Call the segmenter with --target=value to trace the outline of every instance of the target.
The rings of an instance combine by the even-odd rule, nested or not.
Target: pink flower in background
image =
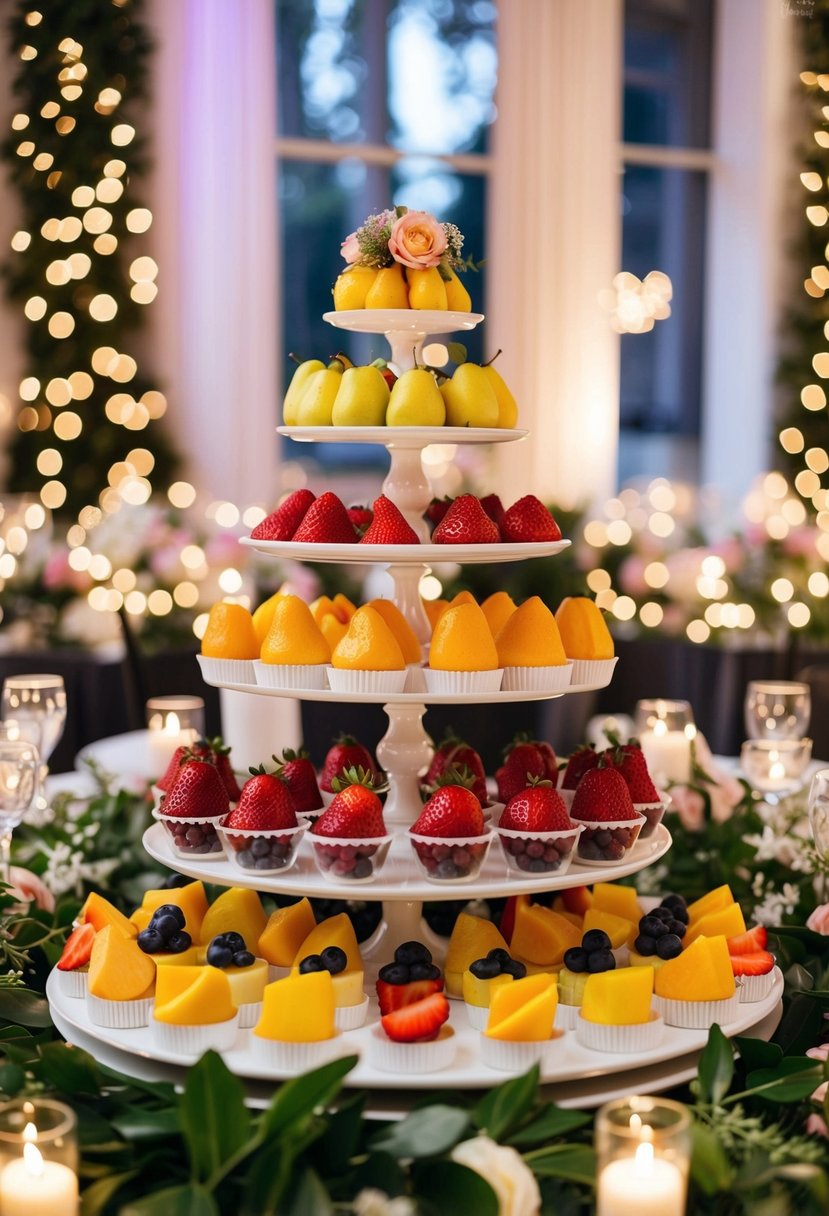
[[[649,589],[644,576],[645,567],[649,563],[641,557],[636,555],[631,555],[624,560],[618,571],[618,581],[623,591],[632,596],[643,596],[647,594]]]
[[[10,877],[13,894],[17,895],[24,901],[28,903],[33,902],[37,908],[49,912],[55,911],[55,899],[52,893],[45,885],[40,878],[27,869],[13,866],[10,869]]]
[[[817,529],[805,527],[799,527],[791,530],[783,541],[783,550],[790,557],[817,557],[816,543],[819,534]]]
[[[740,539],[736,537],[730,537],[712,545],[710,551],[712,555],[718,556],[724,561],[727,573],[732,573],[742,568],[745,556],[743,546]]]
[[[702,830],[704,823],[705,802],[701,793],[687,786],[673,786],[670,791],[672,802],[670,810],[678,812],[683,826],[686,830],[694,832]]]
[[[813,931],[822,935],[829,935],[829,904],[824,904],[817,907],[810,915],[806,923],[806,927]]]
[[[695,761],[710,781],[704,787],[709,797],[711,805],[711,816],[714,822],[720,823],[728,820],[743,797],[743,787],[737,779],[724,772],[714,761],[705,737],[699,732],[695,740]],[[705,800],[701,791],[692,787],[680,785],[672,787],[670,792],[673,800],[673,809],[677,811],[685,828],[690,831],[700,831],[704,823]]]
[[[357,238],[356,232],[352,232],[341,244],[341,255],[347,264],[352,264],[358,261],[361,255],[359,244]]]
[[[204,546],[205,557],[209,565],[233,566],[238,568],[241,552],[237,537],[227,532],[217,534],[209,539]]]
[[[447,246],[446,234],[441,224],[431,214],[421,211],[410,211],[396,220],[393,224],[389,240],[389,251],[397,262],[414,269],[421,269],[438,266]]]
[[[91,580],[85,572],[73,570],[68,561],[69,551],[65,549],[55,549],[48,557],[44,567],[42,579],[45,588],[49,590],[68,588],[80,594],[84,593],[91,587]]]
[[[805,1128],[806,1134],[813,1135],[819,1135],[829,1140],[829,1130],[823,1118],[820,1114],[813,1112],[808,1117],[806,1121]]]
[[[829,1043],[824,1043],[815,1047],[808,1049],[805,1054],[812,1059],[824,1062],[829,1058]],[[825,1081],[812,1093],[811,1097],[812,1101],[821,1104],[824,1102],[829,1084]]]
[[[149,565],[151,572],[160,579],[172,581],[181,569],[181,547],[168,545],[152,550],[149,559]]]

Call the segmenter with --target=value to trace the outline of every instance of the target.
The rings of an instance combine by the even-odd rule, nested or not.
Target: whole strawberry
[[[225,827],[250,833],[280,829],[294,828],[298,826],[293,800],[286,782],[274,773],[269,773],[262,767],[251,769],[251,777],[245,782],[237,805],[223,822]]]
[[[567,831],[574,827],[562,798],[549,783],[543,781],[529,786],[521,792],[513,796],[507,804],[499,820],[499,826],[513,831],[536,832],[546,832]]]
[[[361,544],[420,544],[420,539],[396,505],[384,495],[380,495],[373,504],[373,520],[360,541]]]
[[[637,816],[627,785],[619,771],[600,762],[598,766],[584,774],[577,787],[571,808],[571,818],[591,822],[613,822],[635,820]]]
[[[177,777],[181,766],[187,758],[192,756],[209,757],[211,753],[209,746],[205,740],[200,740],[192,744],[178,746],[170,760],[164,773],[156,782],[156,786],[168,794]]]
[[[443,519],[452,504],[453,500],[447,496],[441,499],[433,498],[426,510],[424,518],[435,528]]]
[[[335,797],[311,828],[312,835],[348,839],[370,838],[386,835],[386,830],[382,810],[382,804],[374,789],[373,775],[365,769],[351,768],[346,771],[341,778],[335,778]]]
[[[358,505],[347,508],[347,513],[350,521],[360,536],[362,536],[371,524],[373,519],[373,511],[367,506]]]
[[[568,759],[561,783],[561,788],[575,790],[584,774],[597,766],[600,759],[592,744],[581,746],[574,750]]]
[[[483,806],[489,802],[486,787],[486,774],[482,759],[477,751],[449,730],[434,754],[431,764],[423,781],[423,785],[428,788],[435,786],[439,779],[449,770],[453,768],[459,770],[466,769],[474,779],[470,787]]]
[[[548,779],[547,764],[545,758],[534,743],[525,736],[519,733],[505,751],[504,763],[495,773],[499,801],[506,803],[516,794],[524,790],[532,779]]]
[[[479,499],[482,508],[487,515],[499,528],[505,514],[505,509],[499,496],[493,492]]]
[[[210,759],[191,757],[183,761],[173,787],[161,802],[160,813],[165,816],[209,819],[227,814],[229,810],[229,798],[216,768]]]
[[[319,781],[320,790],[327,792],[334,792],[333,781],[335,777],[341,776],[347,768],[362,768],[376,776],[378,772],[377,766],[371,753],[353,735],[343,734],[337,738],[325,757]]]
[[[214,763],[228,795],[229,801],[236,802],[240,796],[241,791],[230,761],[230,747],[225,745],[220,736],[206,741]]]
[[[300,813],[314,811],[323,808],[323,803],[317,782],[316,772],[307,752],[303,750],[297,752],[287,748],[278,762],[277,774],[288,786],[296,811]]]
[[[348,516],[345,506],[335,494],[327,491],[313,502],[292,538],[293,542],[312,543],[357,543],[358,539],[357,534]]]
[[[648,804],[660,802],[660,796],[651,778],[645,757],[637,740],[631,740],[626,744],[608,748],[604,754],[606,761],[621,774],[627,784],[633,803]]]
[[[507,510],[500,524],[500,534],[503,541],[511,543],[522,543],[556,541],[561,540],[561,532],[555,520],[549,511],[539,499],[533,495],[527,495],[519,500]]]
[[[293,492],[269,515],[251,531],[251,539],[283,541],[291,540],[315,499],[315,495],[307,487]]]
[[[500,538],[498,527],[484,511],[479,501],[474,495],[464,494],[455,499],[443,519],[435,529],[432,535],[432,542],[440,544],[476,544],[497,543]]]
[[[482,835],[485,831],[483,814],[480,802],[470,790],[458,785],[448,785],[440,788],[427,800],[419,817],[412,826],[411,831],[419,835],[449,838],[459,838]]]

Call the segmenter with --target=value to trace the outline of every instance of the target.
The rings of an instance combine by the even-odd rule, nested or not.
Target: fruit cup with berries
[[[608,763],[620,772],[628,787],[633,805],[638,812],[644,815],[646,821],[641,828],[640,839],[645,839],[653,835],[662,820],[670,800],[670,796],[661,794],[656,788],[651,778],[645,757],[638,740],[632,739],[623,744],[611,736],[611,745],[604,753]]]
[[[620,773],[600,760],[599,764],[582,777],[575,792],[570,810],[571,818],[585,826],[578,843],[578,857],[581,861],[604,866],[619,864],[636,842],[646,819],[634,807],[626,783]]]
[[[525,874],[563,873],[569,868],[580,833],[584,830],[584,825],[571,820],[566,806],[560,795],[547,780],[532,779],[526,788],[512,797],[507,804],[498,822],[498,837],[509,869]]]
[[[293,798],[286,781],[274,772],[267,772],[263,765],[250,770],[251,776],[244,784],[238,804],[223,821],[218,829],[231,859],[241,870],[267,874],[280,872],[290,867],[293,863],[307,823],[297,819]]]
[[[423,875],[430,881],[438,883],[455,883],[472,881],[477,877],[491,844],[493,832],[487,829],[480,801],[463,783],[463,776],[450,769],[439,781],[438,788],[425,804],[421,813],[409,831],[409,839]]]
[[[309,838],[312,842],[316,863],[323,876],[334,882],[364,883],[373,881],[386,860],[392,838],[386,831],[375,776],[363,768],[349,768],[331,782],[336,793],[329,806],[310,828]]]
[[[218,826],[230,810],[230,801],[221,777],[211,758],[192,755],[184,759],[180,766],[175,783],[160,803],[156,816],[170,835],[174,853],[184,858],[198,856],[204,860],[221,859],[224,855],[223,844],[217,833]]]

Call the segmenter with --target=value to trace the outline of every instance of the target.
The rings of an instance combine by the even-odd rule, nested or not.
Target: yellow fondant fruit
[[[571,947],[580,945],[581,937],[578,928],[562,916],[543,906],[518,903],[516,907],[515,923],[511,940],[511,952],[520,959],[543,966],[558,966],[563,960],[564,952]]]
[[[230,983],[224,972],[212,966],[194,967],[170,967],[161,969],[157,982],[154,1015],[157,1021],[175,1025],[204,1025],[224,1022],[233,1018],[237,1011],[232,999]]]
[[[490,950],[498,948],[510,951],[507,943],[497,928],[492,922],[462,912],[458,917],[449,940],[445,963],[445,986],[448,994],[458,997],[462,996],[462,980],[463,974],[475,960],[486,956]]]
[[[128,937],[111,923],[97,932],[92,947],[88,978],[88,990],[92,995],[100,998],[119,1001],[137,999],[145,995],[156,979],[156,966],[152,959],[140,949],[134,937]]]
[[[309,605],[309,610],[316,623],[320,625],[323,619],[326,614],[332,614],[344,623],[347,623],[347,617],[335,605],[333,600],[328,595],[322,595],[313,600]]]
[[[406,665],[402,651],[392,631],[381,615],[372,606],[362,606],[352,617],[345,635],[332,652],[331,661],[335,668],[355,670],[402,670]]]
[[[455,272],[451,267],[448,271],[449,277],[445,282],[445,286],[448,310],[468,313],[472,311],[472,303],[470,294]]]
[[[729,885],[725,884],[708,892],[704,896],[688,905],[687,910],[689,918],[689,925],[710,913],[722,910],[734,902],[733,895]]]
[[[510,616],[495,639],[500,666],[564,666],[567,660],[554,616],[538,596],[532,596],[521,604]]]
[[[407,284],[404,275],[402,266],[395,262],[392,266],[379,269],[366,295],[364,307],[368,309],[409,309]]]
[[[347,632],[348,626],[347,622],[340,621],[333,613],[329,612],[324,615],[319,624],[319,628],[329,647],[332,653]]]
[[[259,657],[265,664],[322,664],[330,661],[330,649],[307,604],[299,596],[285,595],[275,607],[270,628],[262,644]]]
[[[352,923],[346,913],[340,913],[324,920],[314,927],[298,948],[291,965],[296,968],[305,957],[314,954],[320,954],[327,946],[336,946],[343,950],[347,959],[346,971],[362,971],[363,964]]]
[[[355,604],[346,596],[342,593],[336,593],[332,602],[334,609],[341,619],[347,621],[351,619],[357,609]]]
[[[185,917],[185,928],[194,943],[200,943],[202,923],[208,908],[208,902],[203,883],[199,881],[193,881],[179,888],[161,889],[153,889],[145,892],[138,913],[147,914],[147,921],[138,928],[146,928],[153,913],[159,906],[170,904],[180,907]]]
[[[565,653],[569,659],[600,660],[614,658],[614,644],[603,615],[595,602],[585,597],[568,597],[561,602],[555,615]]]
[[[634,923],[627,919],[603,910],[592,908],[585,915],[583,921],[583,933],[593,929],[603,930],[611,940],[611,949],[617,949],[621,947],[629,940],[632,930],[637,927]]]
[[[508,593],[504,591],[497,591],[485,599],[481,605],[481,609],[485,616],[493,637],[496,638],[507,621],[516,610],[516,605]]]
[[[462,363],[456,369],[451,378],[445,381],[440,388],[446,407],[446,424],[450,426],[491,428],[498,426],[499,412],[498,400],[489,378],[481,366],[471,363]]]
[[[429,666],[439,670],[475,671],[494,670],[499,667],[497,650],[484,614],[477,604],[462,603],[454,607],[447,608],[438,621],[432,636],[429,653]]]
[[[284,597],[283,593],[277,592],[257,607],[252,616],[255,633],[260,649],[270,628],[276,606]]]
[[[309,377],[299,398],[296,411],[296,426],[328,426],[332,424],[333,407],[341,382],[344,366],[341,360],[334,358],[327,367],[313,373]]]
[[[646,966],[632,967],[590,975],[585,985],[581,1010],[582,1017],[589,1022],[611,1025],[631,1025],[649,1022],[651,1014],[651,999],[654,989],[654,968]]]
[[[401,649],[406,664],[419,664],[421,660],[421,647],[413,629],[400,610],[391,600],[379,598],[369,602],[369,606],[379,613],[392,631]]]
[[[515,428],[518,417],[518,406],[512,393],[494,366],[490,363],[482,368],[495,394],[498,403],[499,411],[497,426],[508,429]]]
[[[433,631],[439,618],[448,606],[448,601],[440,598],[432,601],[424,600],[422,602],[431,630]]]
[[[242,967],[232,966],[221,969],[229,981],[232,1004],[238,1007],[243,1004],[251,1004],[262,1001],[264,990],[269,980],[269,969],[268,964],[263,958],[257,958],[252,965]]]
[[[315,359],[302,362],[294,372],[283,402],[283,423],[290,426],[296,424],[297,418],[298,403],[310,377],[314,372],[324,370],[326,365]]]
[[[328,971],[292,975],[269,984],[264,991],[262,1013],[253,1033],[261,1038],[292,1042],[313,1042],[331,1039],[335,1034],[334,1017],[335,1004],[332,977]]]
[[[303,898],[294,904],[278,909],[272,913],[258,940],[255,953],[275,966],[286,967],[291,966],[302,943],[311,934],[315,927],[315,918],[308,899]]]
[[[333,976],[333,984],[335,1007],[340,1008],[351,1007],[360,1004],[364,998],[364,974],[362,970],[356,971],[345,970]]]
[[[551,1038],[558,1000],[557,984],[553,976],[537,975],[526,977],[496,991],[492,999],[487,1027],[485,1032],[488,1037],[507,1041],[539,1042]]]
[[[390,391],[389,386],[378,366],[370,365],[349,368],[343,373],[332,411],[332,422],[334,426],[384,426]]]
[[[78,916],[79,922],[92,924],[98,933],[108,925],[112,925],[127,937],[134,937],[138,934],[135,925],[109,901],[95,892],[91,892],[87,898]]]
[[[669,960],[656,972],[655,991],[658,996],[671,999],[694,1001],[707,1001],[728,999],[735,994],[735,982],[726,940],[724,936],[699,937],[674,959]]]
[[[733,903],[720,910],[708,913],[698,918],[690,924],[683,943],[686,947],[700,936],[713,937],[721,935],[727,938],[738,936],[746,931],[745,921],[739,904]]]
[[[408,308],[419,310],[435,310],[444,311],[448,309],[446,285],[437,267],[421,269],[407,268],[406,275],[408,287]]]
[[[593,885],[592,896],[592,909],[609,912],[617,916],[622,917],[637,924],[643,913],[638,901],[637,894],[634,888],[607,882],[598,882]]]
[[[444,425],[446,418],[445,403],[432,372],[418,367],[406,371],[397,379],[392,387],[386,415],[386,424],[390,426],[416,426],[431,427]]]
[[[504,972],[489,979],[479,979],[468,969],[463,973],[462,982],[462,993],[464,1001],[471,1005],[478,1007],[489,1007],[494,993],[498,989],[514,981],[514,977]]]
[[[221,601],[211,607],[206,628],[201,643],[201,652],[203,656],[239,660],[248,660],[258,658],[259,646],[251,614],[243,605]]]
[[[366,308],[366,295],[376,279],[377,273],[376,268],[361,266],[351,266],[337,277],[333,290],[334,308],[338,311]]]
[[[216,935],[230,931],[238,932],[244,939],[248,950],[255,953],[257,944],[267,922],[267,918],[257,893],[244,888],[232,887],[222,893],[209,908],[202,923],[202,941],[206,946]]]
[[[452,608],[465,604],[469,604],[477,606],[477,601],[472,593],[465,589],[460,591],[448,602],[447,607]]]

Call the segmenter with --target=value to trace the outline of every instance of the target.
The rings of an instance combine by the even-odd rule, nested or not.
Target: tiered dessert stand
[[[383,901],[383,916],[379,928],[363,948],[369,991],[380,966],[391,959],[398,943],[415,938],[427,941],[439,961],[446,944],[431,934],[422,919],[422,901],[487,898],[553,890],[628,876],[658,861],[672,845],[664,824],[649,838],[636,844],[621,863],[574,864],[563,874],[520,875],[509,871],[495,843],[477,878],[467,883],[427,881],[419,873],[405,832],[420,812],[419,778],[430,762],[434,747],[421,721],[430,704],[522,702],[590,691],[599,685],[575,685],[557,692],[503,692],[464,696],[428,693],[419,671],[411,670],[403,693],[347,695],[327,690],[296,691],[236,683],[221,686],[259,695],[382,704],[390,724],[376,751],[390,781],[383,817],[395,837],[386,863],[373,882],[360,883],[320,875],[305,845],[293,867],[283,874],[267,875],[244,871],[229,860],[176,855],[164,826],[157,822],[145,832],[144,847],[157,860],[175,870],[210,883],[242,886],[284,895]],[[465,546],[429,544],[423,515],[433,494],[420,459],[427,445],[519,441],[527,434],[523,430],[401,427],[279,427],[279,433],[300,441],[383,443],[392,461],[382,491],[395,502],[424,542],[417,545],[337,545],[245,540],[240,542],[277,558],[322,562],[385,564],[395,584],[395,601],[425,646],[430,630],[419,595],[420,580],[433,563],[503,562],[555,555],[570,542]],[[594,1104],[635,1088],[646,1092],[675,1085],[691,1076],[707,1033],[667,1027],[661,1047],[637,1056],[602,1057],[581,1047],[570,1033],[543,1080],[553,1085],[550,1095],[571,1105]],[[81,1001],[64,999],[51,979],[48,990],[55,1022],[68,1039],[86,1047],[126,1073],[176,1079],[191,1060],[159,1052],[147,1030],[105,1030],[90,1024]],[[504,1077],[479,1061],[477,1032],[468,1027],[465,1011],[458,1007],[452,1019],[459,1044],[455,1064],[445,1072],[402,1077],[375,1069],[363,1056],[346,1083],[376,1091],[375,1109],[388,1112],[404,1105],[400,1090],[484,1088]],[[416,364],[426,336],[473,328],[483,318],[477,313],[372,311],[326,313],[324,318],[338,328],[385,335],[392,347],[392,361],[400,372]],[[739,1018],[723,1029],[730,1035],[749,1032],[769,1038],[780,1018],[782,980],[778,974],[766,1000],[740,1006]],[[225,1055],[229,1066],[249,1083],[252,1101],[258,1101],[283,1074],[267,1071],[246,1033],[244,1046]],[[343,1054],[360,1052],[378,1012],[373,1000],[365,1027],[343,1035]]]

